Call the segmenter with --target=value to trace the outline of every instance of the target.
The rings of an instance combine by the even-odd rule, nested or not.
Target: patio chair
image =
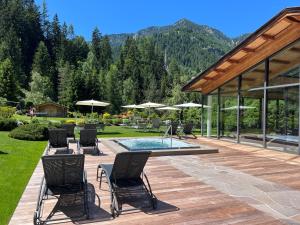
[[[178,123],[176,122],[171,122],[168,128],[168,131],[167,131],[169,135],[178,135],[179,136],[177,131],[178,129]]]
[[[137,120],[137,129],[139,129],[145,131],[147,128],[147,122],[146,122],[142,120]]]
[[[71,150],[69,148],[69,143],[67,139],[67,130],[63,129],[50,129],[48,130],[49,134],[49,139],[47,149],[46,155],[47,154],[49,153],[51,149],[56,149],[55,155],[56,154],[67,154],[71,153]]]
[[[84,129],[95,129],[96,131],[97,127],[97,124],[84,124]]]
[[[62,127],[62,129],[66,129],[67,131],[67,137],[69,138],[73,138],[75,141],[75,134],[74,132],[75,124],[63,124]]]
[[[92,147],[94,151],[95,152],[99,155],[100,155],[100,151],[98,145],[97,133],[96,129],[82,129],[80,132],[80,138],[78,144],[78,152],[80,152],[80,149],[83,148],[88,148]]]
[[[66,202],[62,199],[67,197],[72,197],[76,200],[70,201],[69,199],[67,206],[72,210],[75,205],[83,205],[82,211],[82,215],[77,215],[77,212],[75,217],[70,217],[73,219],[78,218],[82,218],[84,215],[88,220],[89,216],[87,180],[86,174],[84,170],[84,155],[80,154],[81,155],[59,155],[43,156],[42,161],[44,173],[44,177],[42,179],[36,209],[34,213],[34,224],[46,224],[47,222],[61,220],[66,218],[53,218],[54,214],[58,211],[62,211],[66,206]],[[57,202],[51,213],[47,216],[43,216],[43,210],[45,203],[48,199],[53,201],[54,198],[57,198]]]
[[[102,131],[103,132],[105,128],[105,124],[104,123],[100,123],[96,125],[96,129],[98,130],[98,129]]]
[[[137,198],[140,200],[146,200],[154,210],[157,206],[157,199],[153,193],[147,177],[143,170],[149,157],[151,153],[150,151],[145,151],[141,152],[122,152],[117,154],[115,158],[114,164],[99,164],[97,171],[97,179],[100,178],[100,179],[99,188],[101,188],[101,184],[104,174],[108,183],[111,195],[111,213],[113,217],[119,216],[122,211],[127,211],[131,209],[122,210],[122,204],[125,203],[131,202]],[[101,169],[100,177],[99,176],[99,170]],[[146,182],[145,184],[144,179]]]
[[[192,135],[195,139],[197,138],[193,133],[193,127],[194,127],[193,123],[187,123],[183,125],[182,133],[185,135]]]
[[[152,119],[152,129],[155,129],[159,131],[161,123],[161,120],[158,118],[154,118],[156,119]]]

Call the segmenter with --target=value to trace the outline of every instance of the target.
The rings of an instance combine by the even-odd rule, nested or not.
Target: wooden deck
[[[91,205],[90,220],[86,221],[70,221],[63,224],[87,224],[165,224],[239,224],[243,225],[250,224],[300,224],[300,203],[291,203],[290,197],[300,201],[300,157],[294,155],[248,146],[235,144],[223,141],[203,138],[190,141],[201,143],[219,148],[219,153],[214,154],[187,156],[153,157],[149,160],[146,167],[146,172],[149,178],[154,194],[159,198],[158,209],[154,211],[136,211],[124,213],[115,219],[111,219],[109,208],[110,201],[108,193],[107,184],[103,183],[103,189],[99,190],[96,178],[96,168],[99,163],[113,162],[114,153],[101,144],[100,147],[105,154],[101,156],[86,155],[85,167],[87,171],[89,184],[101,198],[101,207],[97,208],[97,201]],[[206,166],[218,167],[228,171],[236,171],[237,176],[249,177],[249,182],[253,181],[258,188],[260,184],[269,184],[279,192],[287,196],[277,202],[278,208],[268,211],[263,208],[264,204],[256,204],[254,199],[245,198],[231,194],[226,190],[219,187],[218,179],[222,180],[222,175],[215,173],[215,179],[207,179],[211,175],[209,169],[207,175],[201,174],[201,168],[211,168]],[[33,224],[33,214],[36,204],[40,182],[43,174],[41,163],[39,163],[33,174],[11,219],[10,224]],[[247,184],[243,184],[245,189],[247,189]],[[284,200],[289,200],[285,204]]]

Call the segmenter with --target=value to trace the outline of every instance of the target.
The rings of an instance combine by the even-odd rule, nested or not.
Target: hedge
[[[17,127],[18,125],[16,120],[15,119],[7,118],[0,118],[0,131],[10,131]]]
[[[18,127],[11,131],[9,135],[12,138],[23,140],[37,141],[44,140],[48,140],[48,128],[56,128],[56,126],[55,125],[39,124],[35,123],[31,123],[29,124],[25,124]]]

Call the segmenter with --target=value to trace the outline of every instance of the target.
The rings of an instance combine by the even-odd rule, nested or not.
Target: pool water
[[[199,146],[197,145],[191,144],[180,140],[168,138],[138,138],[134,139],[119,139],[114,141],[116,142],[127,149],[131,151],[144,150],[159,150],[176,149],[195,148],[199,148]]]

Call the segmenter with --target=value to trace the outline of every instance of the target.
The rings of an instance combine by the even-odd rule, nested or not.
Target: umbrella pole
[[[92,107],[92,111],[91,111],[93,114],[93,104]]]

